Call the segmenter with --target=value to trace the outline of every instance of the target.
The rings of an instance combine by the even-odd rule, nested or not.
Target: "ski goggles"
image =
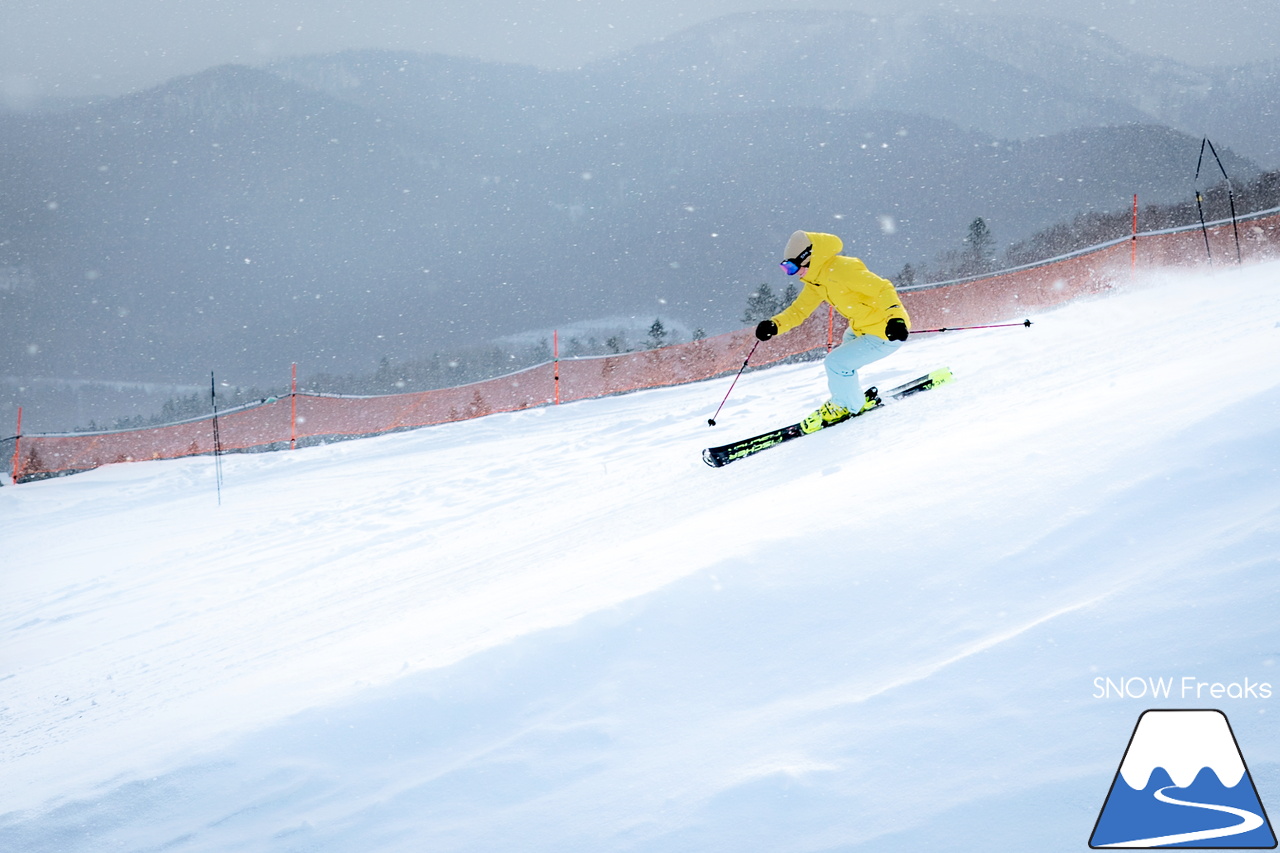
[[[794,258],[785,260],[780,265],[787,275],[792,276],[798,273],[801,268],[806,265],[812,252],[812,246],[810,245]]]

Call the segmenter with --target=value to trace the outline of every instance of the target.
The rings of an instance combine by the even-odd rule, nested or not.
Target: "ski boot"
[[[841,422],[881,405],[881,401],[876,388],[871,386],[865,393],[865,401],[862,407],[856,412],[829,400],[800,422],[800,429],[802,433],[807,434],[815,432],[821,429]]]
[[[823,428],[840,422],[853,416],[853,411],[829,400],[800,422],[801,433],[807,434],[815,432]]]
[[[865,401],[862,407],[856,414],[859,415],[879,406],[883,404],[879,395],[878,390],[874,385],[865,391]]]

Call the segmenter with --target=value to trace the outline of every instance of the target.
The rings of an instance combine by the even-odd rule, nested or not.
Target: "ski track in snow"
[[[0,764],[10,784],[0,796],[0,836],[31,849],[530,849],[918,849],[964,829],[1010,824],[1000,805],[1041,788],[1073,805],[1052,820],[1040,805],[1006,849],[1076,849],[1084,844],[1137,706],[1091,701],[1092,677],[1192,669],[1218,680],[1265,674],[1280,640],[1274,621],[1280,517],[1276,440],[1280,435],[1280,263],[1222,272],[1160,274],[1120,293],[1032,316],[1034,327],[922,336],[863,375],[883,388],[945,363],[958,381],[857,421],[713,471],[701,463],[700,448],[791,422],[826,397],[820,363],[745,373],[713,430],[705,423],[731,378],[289,452],[224,457],[223,506],[215,504],[213,462],[204,458],[109,467],[85,475],[0,490],[7,567],[0,585]],[[366,723],[400,748],[344,752],[329,718]],[[1280,742],[1268,732],[1262,753],[1280,762]]]

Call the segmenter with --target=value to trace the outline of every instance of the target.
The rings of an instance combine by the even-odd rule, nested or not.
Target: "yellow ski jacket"
[[[832,234],[806,232],[812,243],[809,270],[802,278],[804,286],[791,305],[772,318],[777,325],[779,335],[799,326],[823,301],[829,303],[847,320],[854,335],[873,335],[887,340],[885,326],[891,318],[900,318],[910,326],[910,319],[892,283],[870,271],[861,259],[838,255],[843,247],[842,239]]]

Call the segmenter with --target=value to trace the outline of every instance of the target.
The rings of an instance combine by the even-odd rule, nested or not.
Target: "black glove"
[[[892,318],[887,322],[885,330],[886,336],[889,341],[905,341],[908,337],[908,329],[905,321],[900,318]]]
[[[771,319],[767,319],[762,321],[757,325],[755,333],[757,338],[762,341],[767,341],[778,333],[778,328],[776,323]]]

